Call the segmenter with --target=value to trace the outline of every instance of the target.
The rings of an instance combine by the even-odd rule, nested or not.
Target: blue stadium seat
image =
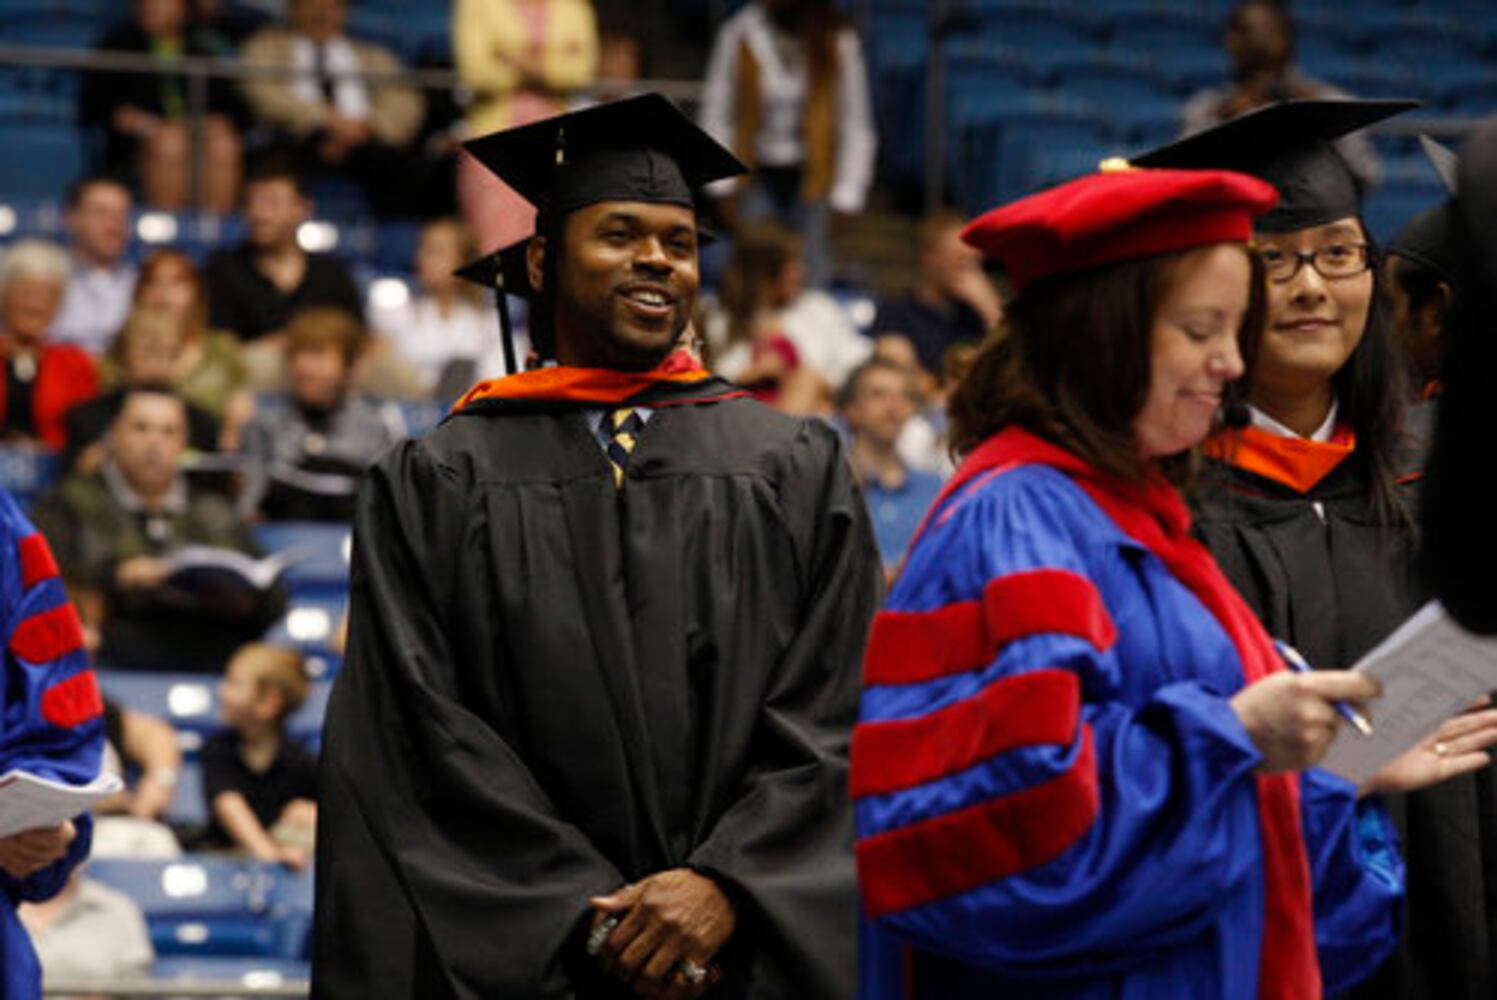
[[[7,151],[7,155],[0,157],[0,194],[7,198],[19,196],[57,197],[60,190],[84,172],[86,163],[83,139],[77,128],[71,125],[37,123],[13,125],[0,129],[0,143]]]
[[[1112,137],[1097,108],[1089,103],[1051,96],[954,93],[950,119],[951,162],[957,165],[957,188],[967,209],[975,213],[1022,194],[1029,171],[1028,159],[1034,150],[1049,145],[1109,145]]]
[[[13,44],[76,49],[90,49],[109,23],[108,19],[102,19],[95,14],[76,14],[65,11],[35,13],[25,17],[12,17],[0,21],[0,41]]]
[[[286,947],[269,912],[270,898],[276,876],[274,869],[251,863],[199,856],[169,860],[95,860],[89,866],[89,875],[129,895],[143,910],[157,955],[250,956],[301,957],[282,954]]]
[[[178,957],[159,958],[153,969],[153,978],[194,984],[203,983],[228,984],[243,990],[263,989],[309,980],[311,971],[309,962],[277,958]]]
[[[980,4],[974,4],[974,12],[979,20],[979,33],[984,39],[1020,49],[1070,48],[1096,45],[1098,41],[1095,28],[1088,17],[1078,12],[1067,13],[1067,8],[1022,7],[984,10]]]
[[[1166,58],[1177,52],[1220,50],[1220,26],[1203,18],[1179,18],[1158,17],[1122,21],[1113,26],[1108,43],[1114,51],[1133,51],[1160,55]]]
[[[192,674],[125,671],[100,667],[97,671],[100,686],[105,695],[122,705],[166,720],[183,735],[184,752],[193,753],[206,735],[221,730],[216,677]],[[320,742],[320,733],[331,686],[331,679],[313,679],[306,701],[287,721],[287,732],[295,738],[310,743]]]
[[[23,445],[0,446],[0,486],[12,494],[23,507],[28,505],[49,488],[59,473],[57,457],[54,453]]]
[[[346,599],[332,596],[293,596],[286,615],[267,632],[265,641],[295,647],[309,655],[332,653],[331,646],[346,608]]]
[[[350,528],[346,525],[315,522],[268,522],[255,528],[255,539],[261,550],[268,554],[287,553],[291,560],[282,578],[283,583],[292,594],[324,594],[345,595],[348,588],[350,537]]]
[[[1110,155],[1110,150],[1100,145],[1066,146],[1046,146],[1034,149],[1029,158],[1029,172],[1026,183],[1027,189],[1036,190],[1053,186],[1096,172],[1099,163]]]
[[[1375,190],[1366,200],[1363,210],[1363,217],[1375,240],[1380,243],[1386,243],[1409,221],[1417,214],[1438,204],[1447,196],[1438,183],[1432,179],[1426,182],[1408,183],[1390,182]]]

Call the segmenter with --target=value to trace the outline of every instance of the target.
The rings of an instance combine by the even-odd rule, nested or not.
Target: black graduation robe
[[[623,490],[577,406],[490,399],[469,404],[424,439],[400,444],[371,469],[356,515],[349,650],[329,705],[322,759],[313,994],[322,997],[608,997],[632,995],[583,956],[589,897],[662,870],[689,865],[716,876],[736,905],[738,928],[719,959],[725,972],[712,997],[851,997],[855,988],[856,911],[851,808],[845,786],[847,746],[857,707],[863,642],[879,597],[880,568],[867,516],[835,432],[817,421],[789,418],[742,397],[703,403],[712,387],[657,387],[645,396],[662,403],[639,436]]]
[[[1354,453],[1310,489],[1301,490],[1225,462],[1209,460],[1193,501],[1197,532],[1271,634],[1295,646],[1311,664],[1326,668],[1349,667],[1408,617],[1425,599],[1417,578],[1415,529],[1406,523],[1381,528],[1373,512],[1368,473]],[[1343,995],[1359,1000],[1458,1000],[1497,997],[1494,938],[1497,928],[1497,787],[1490,768],[1418,792],[1384,797],[1400,833],[1407,867],[1406,922],[1399,948],[1372,979]],[[1403,497],[1415,511],[1423,433],[1415,433],[1406,443],[1396,468]],[[1415,415],[1413,430],[1423,431],[1423,415]]]
[[[1432,588],[1454,617],[1468,629],[1497,635],[1497,586],[1492,579],[1497,562],[1497,521],[1491,509],[1497,478],[1492,459],[1493,437],[1497,430],[1497,395],[1493,381],[1497,366],[1497,249],[1493,240],[1497,218],[1497,120],[1488,120],[1475,129],[1461,153],[1459,192],[1452,201],[1462,263],[1455,300],[1447,328],[1447,346],[1443,366],[1438,428],[1430,462],[1424,518],[1426,567]]]

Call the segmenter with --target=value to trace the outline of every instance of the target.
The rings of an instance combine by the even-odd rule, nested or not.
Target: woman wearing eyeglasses
[[[1276,185],[1281,205],[1255,222],[1255,240],[1266,269],[1268,314],[1240,422],[1247,426],[1220,433],[1206,444],[1210,460],[1194,502],[1197,530],[1228,577],[1272,635],[1291,643],[1317,668],[1349,667],[1398,626],[1425,599],[1415,573],[1417,489],[1424,459],[1424,432],[1407,406],[1406,375],[1380,288],[1377,252],[1359,215],[1359,190],[1331,141],[1408,106],[1399,102],[1317,101],[1276,105],[1138,159],[1139,164],[1237,169]],[[1492,998],[1497,992],[1497,790],[1490,767],[1435,788],[1387,798],[1408,862],[1408,907],[1400,948],[1372,980],[1348,995],[1356,997]]]

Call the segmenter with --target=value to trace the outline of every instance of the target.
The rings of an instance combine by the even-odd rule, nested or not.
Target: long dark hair
[[[1412,512],[1398,490],[1398,457],[1405,440],[1409,376],[1383,286],[1382,253],[1369,236],[1369,265],[1373,278],[1372,296],[1366,328],[1359,344],[1331,380],[1340,419],[1351,426],[1356,436],[1355,457],[1362,462],[1370,482],[1374,513],[1380,525],[1412,524]]]
[[[1137,448],[1133,423],[1146,401],[1152,376],[1152,330],[1158,309],[1172,287],[1185,252],[1133,260],[1032,281],[1007,307],[1002,325],[984,343],[949,402],[952,450],[963,454],[1006,426],[1018,426],[1072,451],[1103,472],[1134,482],[1143,478],[1149,465]],[[1249,306],[1238,334],[1242,354],[1250,372],[1266,314],[1266,286],[1261,260],[1247,248],[1252,272]],[[1160,467],[1176,484],[1185,482],[1196,465],[1193,451],[1165,459]]]

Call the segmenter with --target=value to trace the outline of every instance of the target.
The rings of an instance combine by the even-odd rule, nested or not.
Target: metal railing
[[[292,79],[305,75],[305,71],[287,66],[270,66],[247,63],[237,58],[182,56],[166,62],[150,54],[9,44],[0,44],[0,67],[28,67],[81,72],[112,72],[184,77],[186,84],[186,98],[190,145],[190,204],[199,204],[201,189],[200,171],[204,121],[208,112],[209,84],[213,80]],[[658,92],[679,102],[694,105],[700,102],[702,87],[701,82],[658,79],[622,80],[598,79],[580,95],[605,99],[648,90]],[[404,68],[394,71],[360,70],[343,74],[373,85],[398,83],[427,91],[466,92],[459,75],[451,69],[423,68]]]

